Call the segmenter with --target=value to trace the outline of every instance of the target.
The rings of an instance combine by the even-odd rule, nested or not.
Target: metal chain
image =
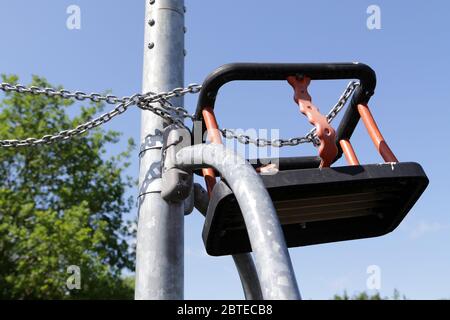
[[[44,88],[35,86],[27,87],[19,84],[1,83],[0,90],[6,92],[15,92],[24,94],[43,95],[50,97],[60,97],[64,99],[74,99],[80,101],[89,100],[96,103],[101,102],[117,105],[114,109],[96,118],[78,126],[74,129],[62,131],[54,135],[47,135],[40,138],[29,138],[21,140],[0,140],[0,147],[9,148],[44,145],[67,140],[108,122],[113,118],[125,112],[130,106],[135,105],[144,110],[150,111],[158,115],[170,123],[176,124],[184,128],[188,128],[183,124],[183,119],[188,118],[192,120],[196,120],[194,115],[192,115],[183,107],[175,107],[168,100],[172,98],[200,92],[202,86],[197,84],[192,84],[184,88],[177,88],[167,92],[138,94],[128,97],[119,97],[112,95],[104,95],[97,93],[92,93],[88,94],[81,91],[76,91],[72,92],[64,89]],[[240,143],[247,144],[253,144],[259,147],[276,147],[295,146],[306,143],[312,143],[316,146],[320,144],[316,135],[316,130],[314,127],[306,136],[287,139],[277,139],[273,140],[261,139],[253,139],[249,136],[236,134],[232,129],[219,129],[225,139],[237,139]],[[326,116],[329,123],[333,121],[346,104],[360,83],[354,81],[349,83],[347,87],[335,105]]]
[[[360,85],[360,83],[355,81],[351,81],[347,86],[343,93],[341,95],[338,101],[332,108],[326,116],[328,123],[331,123],[336,117],[346,104],[348,100],[353,94],[355,91]],[[309,132],[308,136],[313,135],[315,136],[316,129],[314,128]]]
[[[279,148],[287,146],[295,146],[306,143],[312,143],[314,138],[304,137],[299,137],[288,139],[276,139],[272,140],[262,139],[252,139],[250,136],[242,134],[236,134],[234,130],[230,129],[219,129],[223,137],[227,139],[235,139],[243,144],[253,144],[259,147],[275,147]]]
[[[289,146],[295,146],[307,143],[312,143],[316,146],[321,145],[316,135],[316,130],[314,127],[306,136],[287,139],[277,139],[273,140],[261,139],[252,139],[249,135],[237,134],[232,129],[219,129],[223,137],[227,139],[235,139],[243,144],[253,144],[259,147],[274,147],[279,148]],[[331,123],[345,106],[348,100],[353,94],[360,84],[355,81],[349,83],[337,102],[326,116],[328,123]]]
[[[183,107],[175,107],[170,103],[169,99],[176,97],[180,97],[189,94],[198,94],[201,90],[202,86],[197,84],[191,84],[185,88],[177,88],[168,92],[163,92],[156,94],[152,93],[144,97],[139,101],[138,106],[141,109],[150,111],[158,115],[164,119],[181,127],[189,130],[182,120],[187,118],[193,121],[195,120],[195,116],[189,113],[189,111]],[[158,102],[161,105],[153,105]]]
[[[160,116],[171,123],[175,123],[181,126],[185,127],[181,119],[186,118],[194,119],[184,107],[175,107],[167,100],[171,98],[184,96],[189,93],[193,94],[198,93],[201,89],[201,85],[196,84],[192,84],[185,88],[177,88],[168,92],[139,94],[128,97],[124,97],[120,98],[113,95],[102,95],[98,93],[87,94],[81,91],[72,92],[64,89],[57,90],[53,88],[43,88],[35,86],[27,87],[19,84],[1,83],[0,90],[6,92],[15,92],[24,94],[43,95],[50,97],[60,97],[64,99],[74,99],[80,101],[89,100],[96,103],[101,102],[117,105],[114,109],[96,118],[69,130],[65,130],[53,135],[47,135],[40,138],[30,138],[19,140],[0,140],[0,148],[12,148],[52,144],[61,141],[67,140],[108,122],[113,118],[127,111],[130,106],[136,105],[142,109],[151,111]]]

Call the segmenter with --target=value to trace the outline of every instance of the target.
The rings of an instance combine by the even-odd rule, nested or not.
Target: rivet
[[[183,30],[183,32],[186,33],[187,31],[187,29],[184,25]]]
[[[185,14],[187,11],[186,6],[183,6],[183,10]]]
[[[153,42],[151,42],[148,44],[148,48],[150,49],[153,49],[155,45]]]
[[[185,48],[183,51],[183,55],[186,56],[187,54],[187,52]]]
[[[155,0],[151,0],[149,1],[150,5],[153,5],[155,2]]]
[[[154,26],[155,24],[155,20],[154,19],[150,19],[148,23],[150,26]]]

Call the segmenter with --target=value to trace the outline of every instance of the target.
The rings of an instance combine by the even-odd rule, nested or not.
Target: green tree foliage
[[[132,185],[130,177],[124,176],[123,171],[128,165],[129,153],[134,145],[130,139],[128,150],[116,156],[106,156],[106,147],[119,141],[119,133],[98,128],[79,138],[49,146],[6,150],[0,149],[0,299],[89,299],[132,298],[132,287],[129,281],[121,277],[125,269],[133,269],[133,253],[127,241],[130,235],[128,224],[124,222],[124,215],[131,210],[132,200],[125,197],[126,189]],[[0,103],[0,139],[10,139],[42,136],[75,127],[89,119],[104,107],[99,102],[80,107],[77,117],[70,118],[67,112],[73,101],[56,97],[25,95],[8,92]],[[72,265],[79,266],[81,271],[81,290],[68,290],[66,282],[70,275],[66,269]],[[31,85],[47,87],[51,85],[44,79],[34,75]],[[3,77],[4,81],[17,82],[17,76]]]
[[[338,295],[336,294],[333,298],[333,300],[406,300],[406,296],[401,296],[400,292],[396,289],[395,288],[392,298],[388,297],[382,297],[379,292],[375,293],[376,294],[371,295],[365,292],[361,292],[354,295],[350,297],[346,290],[342,295]]]

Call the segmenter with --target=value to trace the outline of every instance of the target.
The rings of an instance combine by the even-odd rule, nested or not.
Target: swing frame
[[[394,230],[401,222],[427,187],[428,179],[421,166],[416,163],[399,163],[380,131],[367,105],[376,88],[376,74],[369,66],[359,63],[299,64],[278,64],[239,63],[222,66],[207,77],[201,90],[195,117],[202,120],[202,137],[207,129],[211,143],[222,144],[222,139],[214,112],[214,106],[220,88],[229,81],[246,80],[287,80],[295,90],[294,100],[299,103],[301,110],[315,127],[320,140],[319,157],[279,158],[279,172],[274,175],[260,175],[276,208],[288,247],[293,247],[381,236]],[[244,253],[252,251],[240,209],[226,180],[217,181],[215,169],[207,168],[202,170],[210,197],[210,201],[203,231],[203,238],[207,252],[215,256]],[[357,79],[361,82],[353,95],[337,130],[332,129],[312,103],[307,88],[311,80],[337,80],[341,79]],[[360,119],[364,124],[375,146],[385,163],[373,165],[361,165],[351,144],[350,140]],[[347,159],[348,167],[329,167],[343,156]],[[319,132],[330,133],[326,137]]]

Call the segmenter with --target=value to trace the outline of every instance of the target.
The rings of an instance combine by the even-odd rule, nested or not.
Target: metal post
[[[271,300],[296,300],[301,298],[289,254],[279,220],[268,192],[259,176],[250,164],[234,152],[227,149],[222,145],[215,144],[203,145],[182,148],[176,155],[176,167],[183,170],[191,170],[208,167],[212,167],[221,173],[222,177],[226,180],[235,195],[241,209],[256,262],[256,267],[264,299]]]
[[[136,273],[136,281],[135,298],[140,300],[149,299],[183,299],[184,283],[184,210],[183,203],[176,204],[168,203],[161,198],[161,166],[162,136],[163,128],[167,125],[162,118],[150,112],[143,111],[141,117],[141,137],[139,191],[139,212],[137,242]],[[143,83],[143,92],[160,92],[183,86],[184,72],[184,0],[146,0],[145,25],[145,37]],[[182,97],[171,101],[176,105],[182,105]]]
[[[232,257],[238,271],[241,282],[246,300],[262,300],[263,297],[256,268],[251,254],[249,253],[234,255]],[[194,204],[196,208],[202,215],[206,217],[209,201],[209,197],[207,192],[201,185],[196,183],[194,186]]]
[[[235,264],[238,271],[241,282],[246,300],[263,300],[263,295],[261,291],[260,283],[257,272],[256,267],[251,254],[246,252],[245,254],[232,255]]]

